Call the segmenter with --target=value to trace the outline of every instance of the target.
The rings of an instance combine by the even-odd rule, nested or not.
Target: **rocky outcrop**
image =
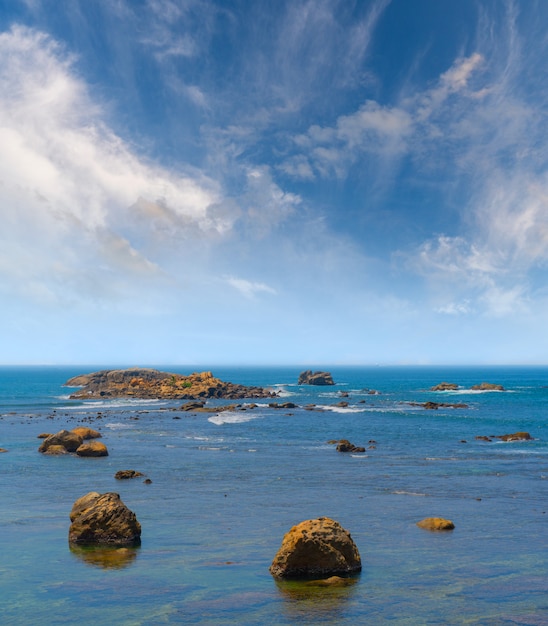
[[[70,514],[71,525],[69,529],[69,540],[70,544],[89,545],[102,545],[121,546],[140,545],[141,526],[136,517],[135,513],[129,510],[116,493],[110,493],[100,494],[96,492],[91,492],[77,500],[74,504]]]
[[[138,477],[144,476],[145,475],[140,472],[135,470],[121,470],[115,473],[115,479],[120,480],[132,479]]]
[[[82,445],[77,448],[76,453],[78,456],[85,457],[103,457],[108,456],[108,450],[105,444],[98,441],[92,440],[92,441],[83,443]]]
[[[434,531],[442,531],[453,530],[455,527],[454,523],[450,520],[442,518],[436,517],[429,517],[417,522],[417,526],[424,529]]]
[[[458,384],[445,382],[443,382],[430,388],[430,391],[453,391],[458,389],[459,388]]]
[[[528,432],[523,431],[519,432],[497,436],[497,438],[507,442],[516,441],[532,440],[533,439]]]
[[[270,567],[270,573],[277,578],[328,578],[332,576],[341,576],[354,574],[360,572],[362,567],[360,554],[349,532],[342,527],[339,523],[329,518],[322,517],[317,519],[303,521],[289,530],[284,537],[281,546]]]
[[[316,386],[334,385],[334,382],[331,373],[323,371],[319,371],[313,372],[311,370],[307,370],[300,373],[298,381],[298,385],[318,385]]]
[[[47,453],[50,448],[54,446],[60,446],[65,449],[66,452],[75,452],[83,444],[83,438],[73,432],[62,430],[55,434],[53,434],[44,439],[38,450],[42,453]],[[55,452],[51,451],[48,454],[59,453],[59,451]]]
[[[230,399],[249,398],[263,398],[276,397],[276,393],[259,387],[250,387],[221,381],[213,376],[211,372],[194,373],[187,376],[150,369],[131,368],[122,370],[104,370],[72,378],[66,382],[65,386],[82,388],[70,395],[71,399],[85,399],[130,397],[144,399],[179,399],[224,398]]]
[[[477,391],[505,391],[505,389],[502,385],[485,382],[481,382],[483,383],[477,384],[472,386],[471,389]]]
[[[423,403],[413,402],[407,403],[411,406],[421,407],[427,410],[437,410],[440,408],[452,408],[456,409],[469,408],[467,404],[463,403],[440,403],[429,401]]]
[[[331,440],[327,443],[337,445],[336,449],[338,452],[342,452],[361,453],[365,452],[365,448],[360,446],[356,446],[346,439],[342,439],[340,440]]]

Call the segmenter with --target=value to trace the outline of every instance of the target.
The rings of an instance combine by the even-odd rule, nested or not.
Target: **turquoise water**
[[[0,446],[9,450],[0,456],[0,548],[0,623],[5,624],[155,624],[548,624],[548,368],[331,368],[336,387],[297,387],[299,368],[237,368],[207,367],[164,369],[186,373],[210,368],[217,377],[236,383],[273,386],[283,392],[279,402],[316,403],[320,411],[269,409],[265,400],[252,411],[190,415],[176,409],[181,402],[72,402],[62,384],[71,376],[101,368],[0,368]],[[278,583],[267,571],[286,531],[299,521],[320,516],[330,516],[350,531],[362,557],[363,573],[345,588],[316,587],[301,583]],[[68,549],[69,511],[77,498],[91,491],[116,491],[137,515],[143,530],[141,547],[116,555]],[[107,458],[49,457],[38,454],[39,433],[74,427],[81,422],[101,430],[110,454]],[[507,392],[428,392],[429,387],[443,381],[455,382],[466,388],[483,381],[504,384]],[[431,533],[416,527],[416,522],[428,516],[447,517],[456,524],[450,533]],[[522,442],[476,441],[476,435],[498,435],[527,430],[535,440]],[[343,438],[368,448],[364,455],[340,454],[326,441]],[[407,402],[466,402],[470,408],[426,411]],[[138,469],[153,481],[115,481],[114,474],[121,469]],[[343,399],[349,402],[347,409],[332,406]],[[364,389],[377,389],[380,395],[369,395]]]

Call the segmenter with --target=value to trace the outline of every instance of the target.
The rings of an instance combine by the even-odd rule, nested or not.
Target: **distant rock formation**
[[[328,578],[334,576],[348,575],[360,572],[362,568],[360,554],[349,532],[342,527],[339,523],[329,518],[323,517],[316,519],[303,521],[289,530],[284,537],[280,548],[274,558],[269,571],[274,577],[287,579],[310,578]]]
[[[120,480],[124,480],[131,479],[144,476],[145,475],[140,472],[135,470],[120,470],[114,475],[115,479]]]
[[[365,447],[353,445],[349,440],[345,439],[340,440],[331,440],[327,443],[332,444],[336,444],[336,449],[338,452],[342,452],[361,453],[365,452]]]
[[[201,398],[226,398],[230,399],[249,398],[263,398],[276,397],[277,393],[258,387],[249,387],[222,381],[214,377],[211,372],[194,373],[187,376],[150,369],[129,368],[122,370],[104,370],[72,378],[66,382],[65,386],[82,388],[71,395],[70,399],[124,398],[155,399],[184,399],[191,400]]]
[[[482,384],[477,384],[472,386],[471,388],[472,390],[487,391],[505,391],[505,389],[502,385],[485,382],[480,383]]]
[[[458,384],[445,382],[443,382],[431,387],[430,391],[453,391],[458,389],[459,388]]]
[[[69,529],[69,543],[83,545],[100,545],[123,546],[140,545],[141,527],[134,512],[130,511],[122,501],[117,493],[110,493],[100,494],[96,492],[89,492],[74,503],[70,515],[71,525]]]
[[[307,370],[300,373],[298,381],[298,385],[318,385],[316,386],[334,385],[334,382],[331,373],[327,372],[321,371],[312,372],[311,370]]]
[[[440,408],[444,408],[465,409],[470,407],[464,403],[439,403],[428,401],[423,403],[413,402],[407,403],[411,406],[421,407],[427,410],[437,410]]]
[[[450,520],[442,518],[434,517],[426,518],[418,522],[417,521],[417,526],[424,529],[434,531],[444,531],[453,530],[455,527],[454,523]]]

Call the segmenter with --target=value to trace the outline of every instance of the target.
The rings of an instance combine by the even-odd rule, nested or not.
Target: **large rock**
[[[329,385],[334,385],[334,382],[331,373],[323,371],[319,371],[313,372],[311,370],[307,370],[302,372],[299,376],[298,383],[300,385],[316,385],[320,386]]]
[[[329,518],[323,517],[316,519],[303,521],[289,530],[284,537],[281,546],[270,567],[270,573],[277,578],[327,578],[333,576],[350,575],[361,571],[361,559],[358,550],[351,537],[350,533],[337,522]]]
[[[69,542],[73,544],[86,545],[106,545],[119,546],[140,545],[141,527],[134,512],[130,511],[122,501],[117,493],[111,493],[100,494],[96,492],[90,492],[75,502],[70,514],[71,525],[69,529]]]
[[[83,444],[83,438],[77,434],[66,430],[63,430],[51,435],[45,439],[43,441],[39,448],[38,447],[39,452],[46,453],[51,446],[61,446],[68,452],[75,452]]]
[[[146,399],[156,398],[175,399],[185,399],[222,398],[234,399],[245,398],[262,398],[277,397],[275,392],[258,387],[250,387],[222,381],[214,377],[211,372],[193,373],[187,376],[151,369],[132,368],[121,370],[104,370],[72,378],[65,383],[66,386],[83,388],[70,395],[72,399],[108,398],[131,397]]]

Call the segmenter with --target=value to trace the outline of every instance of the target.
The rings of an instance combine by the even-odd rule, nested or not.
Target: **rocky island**
[[[270,390],[259,387],[251,387],[222,381],[214,377],[211,372],[193,373],[189,375],[184,375],[144,368],[131,368],[127,369],[105,370],[77,376],[72,378],[64,384],[68,387],[82,387],[70,396],[71,399],[124,398],[155,399],[181,399],[216,398],[231,399],[254,398],[267,398],[276,397],[276,393]]]

